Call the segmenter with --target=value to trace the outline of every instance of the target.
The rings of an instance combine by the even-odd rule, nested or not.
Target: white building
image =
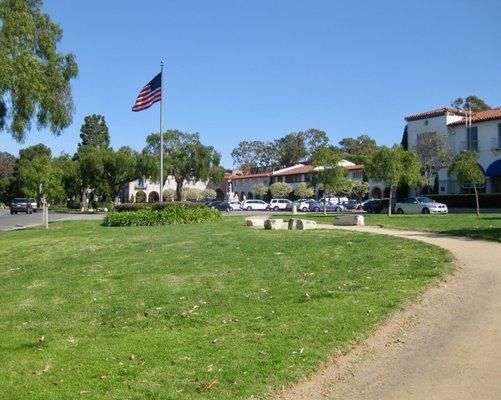
[[[237,172],[225,177],[227,181],[227,198],[231,200],[236,199],[242,201],[246,199],[260,198],[259,195],[253,192],[253,185],[260,184],[267,186],[277,182],[284,182],[290,184],[293,189],[300,183],[304,182],[309,183],[311,178],[311,174],[314,170],[313,165],[297,164],[296,165],[271,172],[267,172],[252,174],[244,174]],[[347,170],[348,178],[352,180],[362,180],[362,175],[363,165],[357,165],[346,160],[340,162]],[[318,186],[315,190],[315,196],[318,197],[319,193]]]
[[[477,151],[479,155],[478,162],[486,177],[485,193],[501,193],[501,108],[472,113],[471,120],[471,126],[466,126],[467,116],[464,111],[451,108],[441,108],[412,115],[405,118],[408,129],[408,149],[415,149],[418,141],[418,136],[422,134],[431,134],[442,135],[446,138],[450,151],[454,156],[464,149]],[[446,167],[438,172],[439,184],[439,194],[448,194],[469,192],[470,187],[460,187],[457,182],[448,177]]]
[[[122,196],[122,202],[128,201],[133,202],[139,201],[154,202],[158,202],[159,200],[160,187],[159,182],[155,182],[148,179],[139,179],[129,183],[123,192]],[[202,181],[191,180],[184,182],[183,188],[191,188],[203,190],[208,187],[208,182]],[[176,183],[174,177],[169,175],[165,180],[163,190],[170,189],[176,190]]]

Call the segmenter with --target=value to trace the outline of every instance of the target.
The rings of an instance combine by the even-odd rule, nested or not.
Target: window
[[[467,149],[470,150],[474,151],[478,151],[478,128],[476,127],[471,127],[467,128]]]
[[[301,176],[299,175],[289,175],[285,176],[285,182],[288,183],[297,183],[301,182]]]

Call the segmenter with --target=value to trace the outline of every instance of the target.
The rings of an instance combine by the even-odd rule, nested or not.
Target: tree
[[[377,149],[377,145],[375,140],[371,138],[367,135],[361,135],[356,138],[346,138],[342,139],[339,143],[339,147],[335,147],[334,150],[341,152],[343,158],[345,158],[357,164],[365,164],[372,153]]]
[[[327,194],[331,194],[338,195],[342,193],[348,193],[351,189],[351,182],[347,177],[347,172],[346,168],[340,165],[341,158],[338,152],[331,148],[326,147],[322,147],[313,154],[312,160],[312,164],[315,168],[312,174],[312,183],[315,185],[320,185],[324,191],[324,196]],[[324,214],[326,214],[326,202],[324,202]]]
[[[303,134],[305,143],[309,157],[311,157],[319,148],[327,146],[329,142],[328,136],[327,136],[326,132],[318,129],[310,128],[304,132],[300,132]]]
[[[408,150],[408,125],[405,125],[402,137],[401,144],[401,145],[404,150]]]
[[[13,155],[7,152],[1,151],[0,152],[0,180],[12,176],[17,158]]]
[[[295,196],[302,199],[306,198],[310,198],[314,196],[314,188],[310,186],[305,182],[301,182],[295,187],[293,191]]]
[[[224,176],[225,172],[224,168],[220,166],[221,155],[211,146],[205,146],[200,142],[198,133],[187,133],[176,130],[171,130],[164,133],[164,149],[165,153],[164,172],[164,176],[173,175],[176,182],[176,196],[177,200],[183,200],[183,188],[184,182],[192,179],[199,180],[212,180],[218,183]],[[160,151],[160,134],[151,134],[146,138],[147,144],[145,151],[158,156]]]
[[[352,192],[355,197],[360,201],[369,193],[369,186],[368,182],[364,181],[353,181],[352,184]]]
[[[75,185],[78,189],[81,207],[82,212],[88,209],[88,196],[87,196],[91,189],[99,188],[103,185],[104,165],[104,155],[105,149],[101,149],[86,145],[87,146],[80,146],[75,154],[74,159],[77,163],[75,167],[75,173],[74,177],[75,181]]]
[[[400,146],[395,145],[391,148],[383,146],[374,152],[368,161],[365,166],[365,173],[367,177],[380,181],[384,181],[390,188],[388,215],[391,215],[391,211],[393,204],[393,193],[398,186],[402,184],[406,184],[410,186],[414,186],[422,184],[423,180],[421,173],[421,166],[419,162],[417,154],[413,151],[406,151]]]
[[[19,162],[17,166],[17,178],[19,182],[19,186],[26,197],[39,199],[44,195],[49,199],[59,201],[65,198],[65,192],[62,183],[62,177],[63,173],[58,164],[51,159],[50,154],[43,152],[36,154],[31,152],[32,149],[28,148],[25,152],[21,151],[20,153],[25,155],[20,156]],[[25,156],[29,153],[29,157]]]
[[[241,141],[238,146],[232,150],[231,154],[234,164],[245,173],[249,173],[252,168],[259,167],[270,166],[276,162],[274,144],[269,142],[257,141]]]
[[[460,97],[455,100],[450,105],[455,108],[467,110],[471,109],[471,111],[475,112],[487,110],[491,108],[485,101],[477,96],[471,95],[464,99]]]
[[[289,195],[292,191],[292,187],[288,183],[282,182],[276,182],[271,185],[269,189],[271,194],[273,198],[281,198],[288,197]]]
[[[290,133],[282,138],[275,140],[276,155],[277,159],[277,163],[281,166],[288,166],[296,164],[305,159],[308,155],[308,151],[305,142],[304,134],[301,132],[296,133]]]
[[[105,120],[105,116],[93,114],[85,117],[84,122],[80,130],[80,137],[82,141],[78,146],[90,146],[98,148],[105,148],[109,147],[110,141],[109,130]]]
[[[0,3],[0,129],[9,132],[16,141],[23,142],[30,127],[34,118],[39,128],[48,128],[56,135],[71,124],[74,109],[70,83],[78,74],[78,68],[73,53],[64,54],[57,51],[57,46],[62,38],[62,29],[56,24],[52,22],[47,14],[42,13],[42,0],[5,0]]]
[[[138,167],[138,157],[137,153],[128,147],[121,147],[117,152],[110,149],[103,150],[103,179],[106,184],[106,189],[116,205],[119,201],[119,193],[122,187],[129,182],[144,176],[143,172]]]
[[[269,187],[261,183],[257,183],[253,185],[252,184],[251,190],[254,195],[258,195],[262,198],[267,195],[269,188]]]
[[[455,178],[461,186],[468,185],[472,185],[474,190],[476,201],[476,208],[477,216],[481,215],[480,214],[478,192],[477,187],[483,185],[485,181],[485,177],[477,162],[478,155],[479,154],[473,151],[463,150],[454,157],[448,171],[448,175]]]
[[[421,163],[424,174],[428,187],[432,187],[433,176],[437,173],[440,168],[445,168],[450,160],[450,151],[447,142],[447,137],[444,135],[438,135],[435,133],[427,132],[429,133],[422,133],[417,136],[416,152]]]

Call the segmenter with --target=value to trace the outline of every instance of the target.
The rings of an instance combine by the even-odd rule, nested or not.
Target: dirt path
[[[395,315],[386,325],[382,327],[364,344],[356,347],[348,354],[333,360],[314,376],[275,397],[286,400],[298,399],[401,400],[407,399],[446,400],[472,399],[479,400],[501,400],[501,244],[432,234],[385,229],[375,227],[343,228],[358,231],[385,234],[417,240],[437,245],[451,251],[457,259],[458,271],[444,281],[427,291],[420,302]]]

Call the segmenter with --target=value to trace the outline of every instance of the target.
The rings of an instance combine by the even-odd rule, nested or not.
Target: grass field
[[[295,381],[304,374],[313,371],[330,356],[365,337],[407,299],[415,297],[427,283],[440,276],[451,263],[449,254],[435,246],[383,236],[331,231],[258,231],[243,227],[243,218],[229,218],[220,223],[161,227],[107,228],[94,221],[54,223],[49,231],[34,229],[0,234],[0,361],[0,397],[8,399],[245,399]]]
[[[393,215],[390,217],[386,215],[376,214],[369,214],[364,216],[366,224],[371,225],[379,225],[383,227],[442,233],[457,236],[464,236],[476,239],[481,239],[501,242],[501,214],[482,214],[478,217],[474,214],[423,215]],[[324,223],[331,223],[334,219],[335,215],[324,216],[319,214],[307,214],[305,218],[314,220]]]

